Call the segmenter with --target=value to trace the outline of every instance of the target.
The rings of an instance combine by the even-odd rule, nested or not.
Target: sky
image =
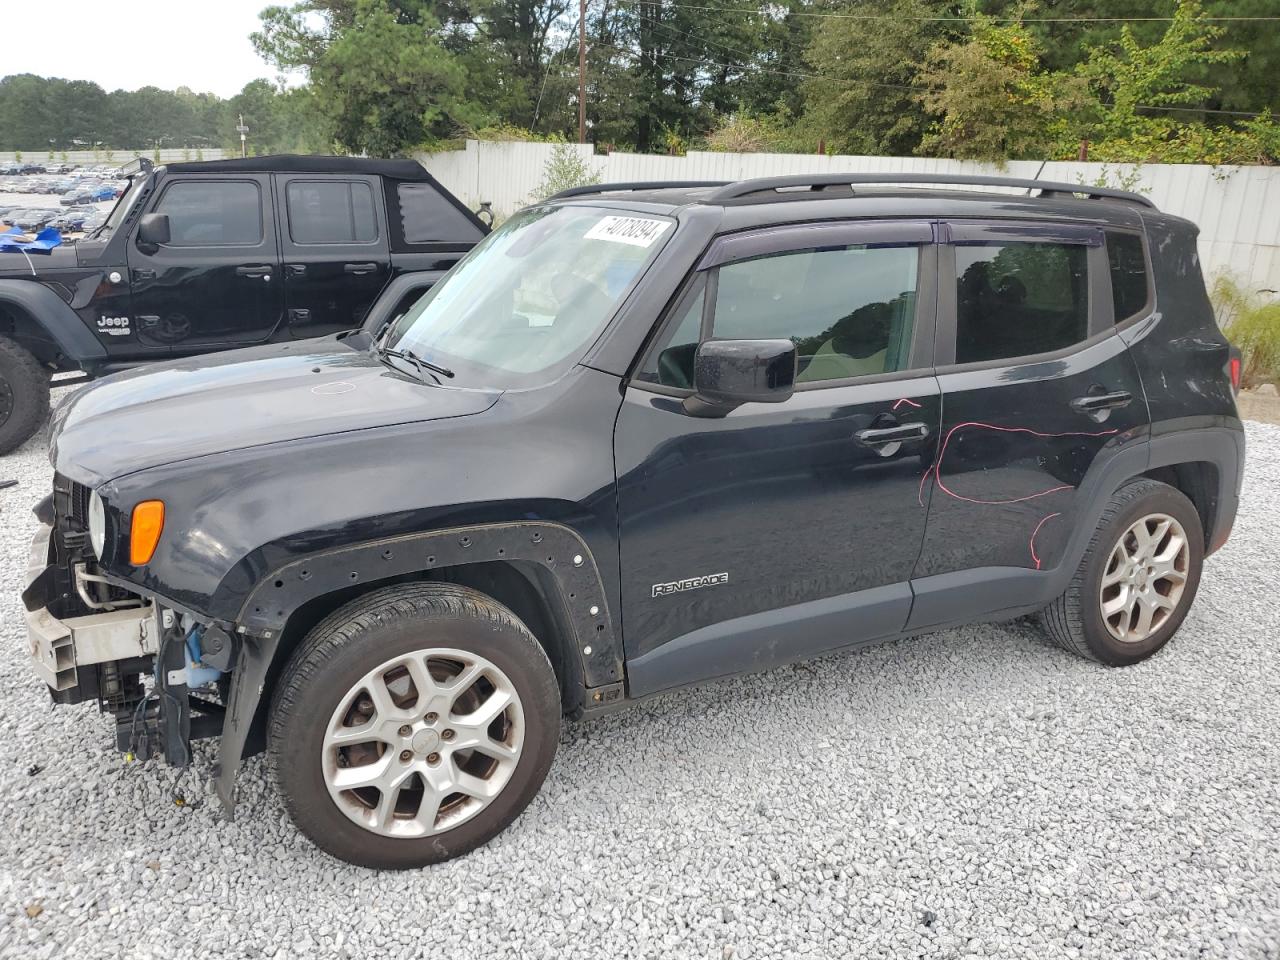
[[[212,92],[224,98],[237,94],[246,83],[257,78],[275,79],[276,70],[258,57],[249,40],[249,34],[261,25],[257,14],[274,0],[151,0],[139,3],[117,3],[98,0],[6,0],[0,8],[0,76],[25,73],[96,82],[107,91],[152,85],[169,90],[184,85],[198,92]]]

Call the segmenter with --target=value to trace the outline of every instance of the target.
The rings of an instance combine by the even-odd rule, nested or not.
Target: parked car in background
[[[94,212],[91,208],[79,207],[60,213],[47,224],[63,233],[81,232],[84,228],[84,223]]]
[[[487,225],[444,189],[417,162],[305,156],[283,156],[153,166],[140,160],[126,193],[105,222],[78,241],[29,262],[19,254],[0,254],[0,395],[15,398],[0,410],[0,454],[33,435],[48,414],[48,377],[55,371],[79,370],[91,378],[154,360],[215,352],[249,344],[308,338],[358,328],[371,304],[392,279],[409,272],[434,282],[487,233]],[[92,186],[61,199],[66,206],[90,203],[110,186]]]
[[[55,208],[27,208],[11,215],[11,223],[24,231],[37,231],[43,228],[61,212]]]
[[[107,199],[111,199],[115,189],[100,183],[89,183],[80,186],[70,191],[60,199],[59,204],[65,206],[70,206],[100,202]]]
[[[86,234],[90,234],[107,221],[110,211],[99,208],[91,208],[86,211],[84,220],[81,222],[80,230]]]

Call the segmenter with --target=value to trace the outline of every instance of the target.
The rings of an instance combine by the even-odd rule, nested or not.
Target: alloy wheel
[[[457,649],[437,648],[415,651],[384,662],[354,684],[331,715],[323,742],[322,770],[331,799],[350,820],[377,834],[400,838],[425,837],[445,832],[474,817],[502,792],[519,762],[525,734],[523,709],[516,688],[502,670],[484,657]]]
[[[1108,560],[1101,582],[1100,601],[1103,621],[1113,638],[1126,643],[1140,643],[1160,629],[1177,608],[1184,594],[1190,562],[1190,549],[1186,532],[1178,520],[1167,514],[1155,513],[1143,517],[1133,523],[1117,541]]]

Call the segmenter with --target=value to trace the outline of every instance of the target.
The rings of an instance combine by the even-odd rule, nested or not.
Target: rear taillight
[[[1240,388],[1242,368],[1242,359],[1236,347],[1232,347],[1228,367],[1228,371],[1231,384],[1233,391],[1238,393]]]

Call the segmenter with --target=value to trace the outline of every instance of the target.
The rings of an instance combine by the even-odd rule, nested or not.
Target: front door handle
[[[854,433],[854,438],[859,442],[867,446],[876,447],[897,443],[922,439],[928,436],[929,428],[924,423],[910,423],[906,424],[864,429]]]
[[[344,272],[349,274],[362,275],[374,272],[378,269],[377,263],[348,263],[344,265]]]
[[[1084,414],[1092,414],[1113,409],[1123,408],[1133,401],[1132,394],[1126,391],[1115,391],[1115,392],[1078,397],[1070,401],[1071,409]]]
[[[252,278],[263,278],[269,280],[271,275],[272,265],[245,265],[234,268],[236,275]]]

